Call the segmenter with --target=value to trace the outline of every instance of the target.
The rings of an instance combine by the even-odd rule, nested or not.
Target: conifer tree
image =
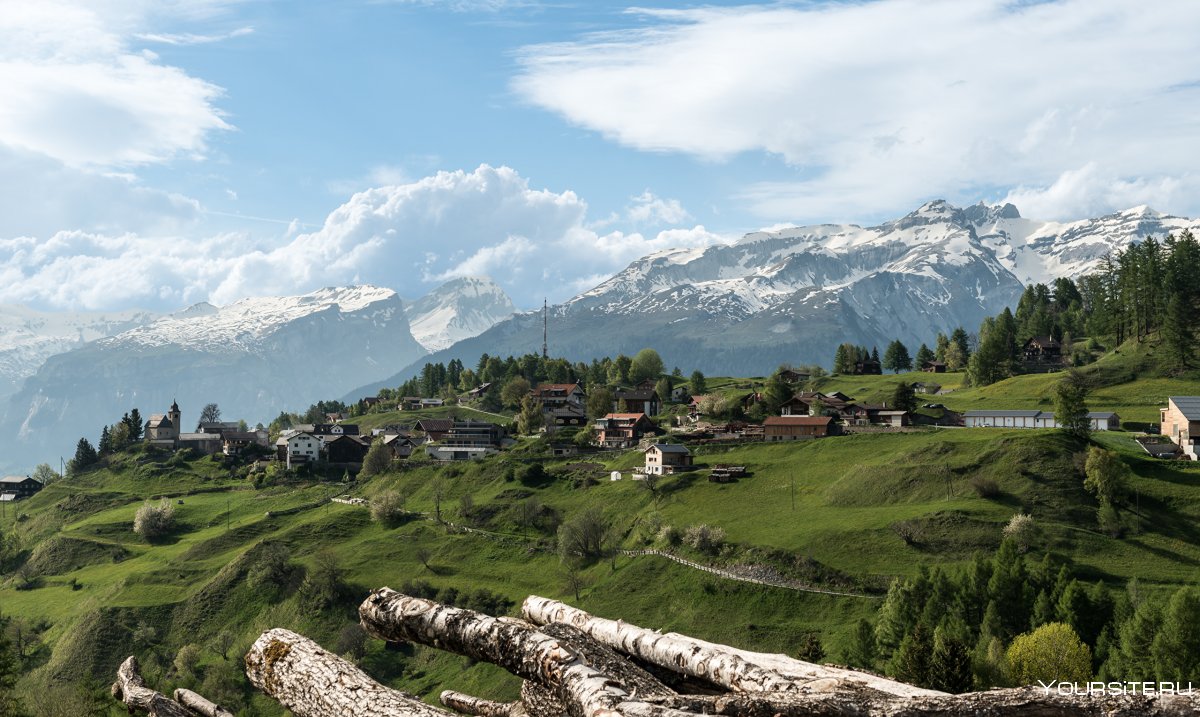
[[[917,352],[914,359],[914,363],[917,368],[921,368],[926,364],[935,360],[935,355],[933,351],[928,348],[926,344],[922,343]]]
[[[892,341],[888,346],[885,352],[883,361],[882,368],[886,370],[891,370],[897,373],[903,370],[907,371],[912,369],[913,363],[907,348],[904,344],[897,339]]]

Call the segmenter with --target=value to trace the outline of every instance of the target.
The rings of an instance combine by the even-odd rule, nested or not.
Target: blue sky
[[[1189,2],[946,0],[678,4],[496,0],[352,0],[313,2],[270,0],[0,0],[0,148],[0,301],[58,310],[172,309],[202,300],[224,303],[252,294],[300,292],[331,284],[378,282],[413,298],[455,275],[490,274],[525,307],[581,292],[645,253],[675,246],[705,246],[766,226],[834,221],[868,223],[900,216],[931,197],[959,203],[1014,201],[1026,216],[1065,221],[1142,204],[1180,215],[1200,212],[1194,157],[1200,156],[1200,81],[1188,28],[1200,27],[1200,4]]]

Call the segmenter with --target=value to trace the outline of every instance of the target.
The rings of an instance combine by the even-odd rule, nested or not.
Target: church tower
[[[168,412],[167,416],[172,425],[170,438],[174,440],[178,439],[181,432],[181,412],[176,400],[174,400]]]

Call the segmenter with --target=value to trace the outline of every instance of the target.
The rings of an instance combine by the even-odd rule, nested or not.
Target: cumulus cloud
[[[774,219],[855,219],[907,210],[924,199],[939,196],[968,201],[1018,188],[1048,218],[1074,216],[1079,206],[1117,209],[1131,197],[1143,197],[1161,209],[1184,212],[1200,209],[1197,195],[1175,189],[1200,151],[1200,137],[1190,120],[1200,109],[1190,28],[1200,24],[1200,4],[1183,0],[1145,4],[1113,0],[1057,0],[1019,4],[1007,0],[877,0],[863,3],[777,4],[678,10],[632,10],[639,21],[630,28],[524,49],[514,88],[526,100],[622,144],[642,150],[682,152],[718,162],[743,152],[766,152],[782,158],[795,171],[796,179],[754,184],[741,198],[760,215]]]
[[[534,306],[545,296],[560,301],[590,287],[647,253],[681,246],[698,247],[726,240],[700,227],[670,229],[648,237],[636,232],[597,232],[586,224],[587,204],[573,192],[530,188],[528,181],[511,168],[482,165],[473,171],[440,172],[414,182],[361,191],[329,214],[321,228],[303,234],[290,231],[273,242],[255,242],[248,235],[232,234],[193,240],[128,233],[115,236],[97,232],[58,232],[46,240],[27,238],[0,240],[0,302],[28,303],[62,309],[114,309],[135,306],[168,310],[204,299],[221,305],[249,295],[290,294],[335,284],[368,283],[392,287],[415,297],[450,277],[485,274],[492,276],[522,306]]]
[[[0,35],[6,39],[0,46],[0,91],[6,99],[0,113],[0,144],[46,156],[73,167],[119,167],[158,162],[179,156],[197,157],[205,152],[207,138],[212,132],[231,128],[214,105],[222,89],[161,62],[155,54],[130,48],[128,40],[136,27],[150,16],[170,12],[170,4],[157,6],[132,0],[89,3],[78,0],[0,0]],[[179,11],[192,15],[214,10],[213,4],[202,2]]]
[[[665,199],[658,197],[648,190],[633,198],[633,202],[627,211],[628,219],[638,226],[647,224],[660,225],[674,225],[679,224],[691,218],[678,199]]]

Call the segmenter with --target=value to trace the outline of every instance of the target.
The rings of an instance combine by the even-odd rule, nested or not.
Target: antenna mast
[[[547,339],[548,333],[548,308],[547,301],[544,297],[543,312],[543,339],[542,354],[544,359],[548,357]]]

